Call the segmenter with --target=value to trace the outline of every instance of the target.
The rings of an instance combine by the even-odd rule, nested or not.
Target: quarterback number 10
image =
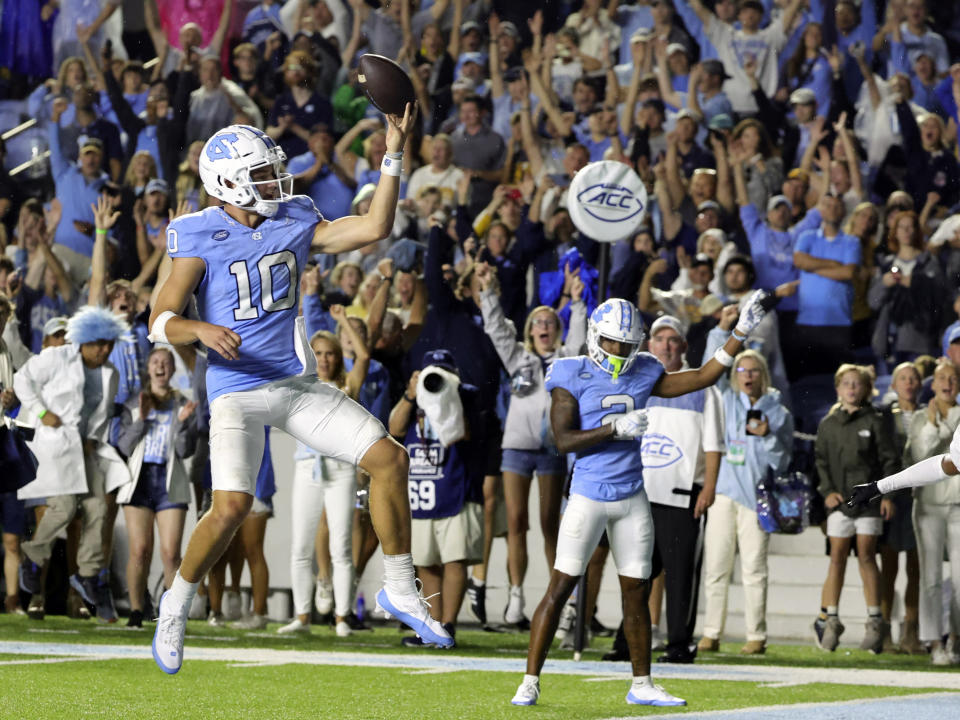
[[[267,255],[261,258],[256,265],[260,280],[260,292],[259,305],[266,312],[275,312],[292,308],[296,302],[297,280],[298,276],[296,258],[288,249],[280,252]],[[238,295],[238,305],[234,310],[234,316],[237,321],[259,318],[259,307],[252,302],[250,279],[246,260],[239,260],[229,265],[229,271],[236,279]],[[276,299],[273,292],[274,282],[273,267],[286,268],[288,280],[286,294]]]

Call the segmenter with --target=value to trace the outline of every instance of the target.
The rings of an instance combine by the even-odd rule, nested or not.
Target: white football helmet
[[[286,156],[282,149],[265,133],[253,127],[245,125],[231,125],[217,132],[205,144],[199,159],[199,174],[207,193],[220,199],[226,203],[244,208],[263,216],[270,217],[276,214],[280,203],[288,201],[292,198],[293,175],[283,172]],[[251,177],[251,172],[267,166],[273,167],[275,177],[255,182]],[[278,198],[263,198],[258,187],[275,184],[279,190]]]
[[[633,304],[623,299],[614,298],[606,301],[597,307],[590,316],[588,323],[587,342],[588,356],[602,369],[616,377],[627,370],[633,363],[644,339],[644,331],[640,314]],[[626,357],[614,355],[604,350],[600,345],[600,337],[631,344],[632,348]]]

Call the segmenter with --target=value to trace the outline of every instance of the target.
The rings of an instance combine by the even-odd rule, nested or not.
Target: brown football
[[[415,92],[410,78],[400,65],[388,58],[380,55],[368,53],[360,57],[358,64],[358,80],[364,93],[378,110],[384,113],[403,116],[406,104],[415,102]]]

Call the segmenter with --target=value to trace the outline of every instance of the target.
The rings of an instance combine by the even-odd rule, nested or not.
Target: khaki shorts
[[[879,517],[866,517],[850,518],[837,509],[827,517],[827,533],[828,537],[848,538],[858,535],[871,535],[880,536],[883,532],[883,520]]]
[[[445,518],[412,520],[411,548],[414,565],[424,567],[436,566],[451,562],[462,561],[472,565],[483,560],[483,508],[479,503],[466,502],[458,515]]]

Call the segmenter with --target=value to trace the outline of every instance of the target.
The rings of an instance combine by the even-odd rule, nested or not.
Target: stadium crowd
[[[386,146],[383,118],[359,88],[357,58],[368,51],[396,59],[410,73],[422,118],[403,155],[403,189],[394,228],[381,242],[342,256],[316,256],[300,276],[300,305],[320,375],[375,414],[409,450],[413,556],[434,616],[452,632],[465,596],[480,623],[488,624],[485,591],[491,542],[506,534],[510,591],[503,624],[529,629],[523,588],[528,562],[553,564],[568,463],[552,441],[544,376],[554,358],[580,354],[590,312],[609,296],[633,301],[647,320],[649,350],[670,371],[699,366],[731,334],[741,300],[759,287],[779,301],[717,387],[653,402],[643,457],[662,574],[651,602],[655,626],[666,594],[665,631],[653,638],[667,662],[686,662],[720,647],[735,554],[740,554],[748,655],[765,652],[769,533],[758,523],[757,487],[773,476],[804,471],[817,489],[810,523],[821,523],[830,545],[820,609],[811,608],[818,645],[834,651],[844,630],[838,611],[846,561],[855,547],[868,618],[863,649],[927,653],[936,665],[960,664],[960,600],[955,590],[945,626],[942,557],[949,555],[954,589],[960,586],[960,478],[895,496],[860,512],[843,504],[852,487],[946,450],[960,421],[960,116],[960,7],[921,0],[554,0],[264,0],[4,1],[0,19],[0,92],[24,101],[49,151],[49,164],[0,170],[0,378],[6,469],[23,459],[23,426],[36,426],[37,479],[17,491],[12,469],[3,480],[2,509],[6,611],[41,619],[67,581],[69,613],[113,622],[121,605],[133,627],[151,619],[157,597],[147,588],[156,524],[166,585],[178,568],[187,507],[209,508],[209,411],[205,398],[206,348],[152,346],[146,325],[152,295],[169,271],[167,223],[216,204],[199,181],[199,160],[207,137],[233,122],[261,128],[283,148],[298,193],[309,195],[327,220],[368,211]],[[262,547],[277,481],[293,483],[291,563],[294,617],[277,632],[303,633],[318,616],[343,636],[368,627],[355,611],[355,584],[377,547],[366,510],[363,473],[299,446],[294,477],[276,479],[266,453],[252,513],[208,580],[192,614],[217,626],[239,615],[239,577],[249,563],[253,597],[239,627],[265,628],[269,574]],[[633,236],[606,248],[573,225],[567,188],[578,170],[599,159],[625,163],[643,179],[649,199],[643,227]],[[591,618],[607,553],[602,543],[587,570],[586,617]],[[527,548],[529,494],[536,476],[544,546]],[[113,526],[122,506],[130,555],[111,572]],[[908,580],[902,617],[891,617],[900,553]],[[699,642],[694,634],[702,544],[705,622]],[[89,306],[104,306],[118,316],[115,328],[94,328]],[[66,531],[67,564],[51,563],[54,541]],[[121,17],[142,12],[145,32],[133,32]],[[609,657],[627,657],[621,632]]]

